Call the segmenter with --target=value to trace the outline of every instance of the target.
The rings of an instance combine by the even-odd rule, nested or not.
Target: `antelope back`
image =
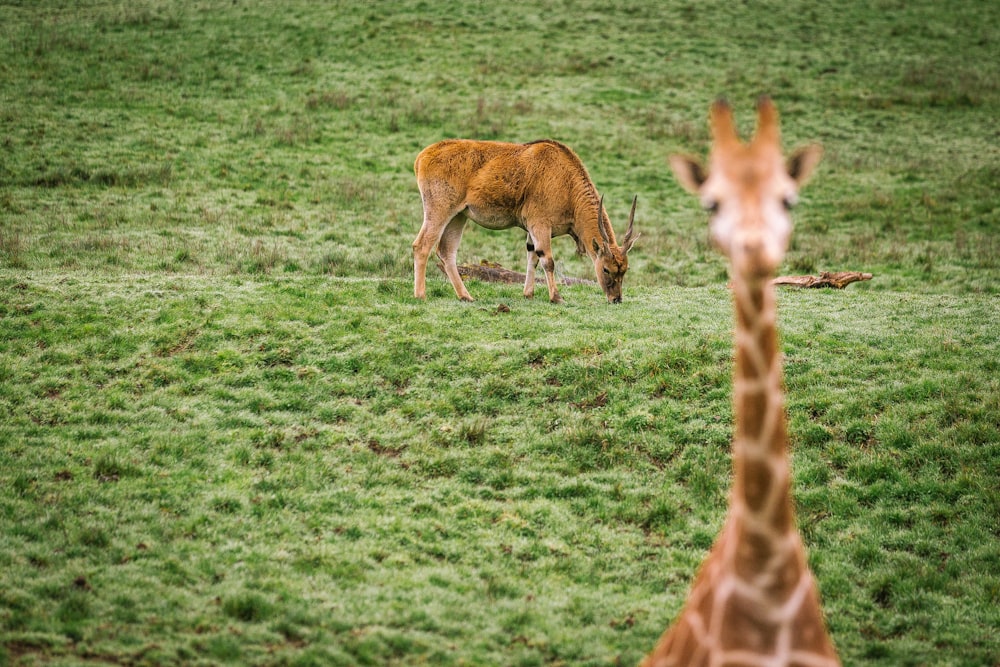
[[[448,199],[463,199],[472,180],[485,171],[490,175],[499,175],[512,168],[516,161],[517,145],[500,142],[467,140],[446,140],[430,145],[419,153],[413,166],[420,190],[423,194],[426,188],[433,188],[437,194],[445,195]]]

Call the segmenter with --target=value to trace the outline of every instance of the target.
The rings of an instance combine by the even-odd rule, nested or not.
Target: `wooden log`
[[[823,272],[818,276],[783,276],[773,279],[773,285],[788,285],[806,288],[820,288],[825,287],[842,289],[852,282],[871,280],[874,275],[870,273],[854,272]]]
[[[818,276],[807,275],[801,276],[782,276],[774,279],[772,284],[794,286],[804,288],[828,288],[843,289],[850,283],[872,279],[873,274],[860,272],[823,272]],[[471,278],[486,282],[513,284],[524,284],[526,274],[508,269],[497,263],[483,260],[478,265],[470,264],[462,264],[458,266],[459,274],[464,278]],[[580,278],[564,277],[558,281],[564,285],[574,285],[578,284],[595,285],[595,281]],[[544,284],[544,274],[538,274],[535,283]],[[438,268],[444,273],[443,263],[436,261]]]

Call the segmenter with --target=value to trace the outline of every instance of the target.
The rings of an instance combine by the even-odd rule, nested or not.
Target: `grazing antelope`
[[[710,234],[715,244],[729,260],[735,310],[734,435],[732,450],[734,473],[729,512],[722,531],[695,580],[682,613],[641,667],[693,667],[715,665],[742,665],[748,667],[838,667],[840,663],[825,626],[817,590],[796,525],[790,489],[791,484],[782,383],[782,359],[778,344],[775,293],[771,280],[787,249],[792,226],[788,211],[820,158],[821,148],[812,145],[794,153],[787,161],[782,157],[777,110],[765,96],[758,101],[758,125],[753,141],[744,145],[737,136],[730,107],[721,99],[711,107],[712,148],[707,172],[695,159],[673,155],[670,163],[681,185],[697,196],[711,213]]]
[[[628,267],[627,254],[638,236],[633,233],[635,206],[634,199],[624,240],[618,246],[606,211],[583,163],[569,147],[550,139],[523,144],[468,140],[446,140],[428,146],[417,156],[414,167],[424,211],[423,223],[414,243],[414,296],[425,299],[426,264],[435,246],[458,298],[465,301],[473,301],[459,274],[456,261],[457,250],[468,218],[483,227],[496,230],[519,227],[527,231],[527,270],[523,293],[526,298],[534,297],[535,267],[540,262],[544,271],[551,303],[563,302],[557,288],[551,246],[551,237],[568,234],[576,241],[577,251],[590,257],[600,284],[609,302],[620,303],[622,282]]]

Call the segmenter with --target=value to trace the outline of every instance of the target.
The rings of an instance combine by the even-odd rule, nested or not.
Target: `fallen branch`
[[[803,276],[783,276],[773,279],[773,285],[788,285],[806,288],[819,288],[828,287],[842,289],[852,282],[871,280],[874,275],[870,273],[854,272],[822,272],[818,277],[809,275]]]
[[[518,284],[523,284],[526,278],[526,274],[507,269],[496,263],[483,259],[479,265],[467,264],[458,265],[459,274],[464,278],[472,278],[487,282]],[[564,285],[575,285],[579,284],[592,285],[597,284],[593,281],[579,278],[563,277],[558,281]],[[536,275],[536,283],[540,284],[544,283],[544,274]],[[438,260],[436,263],[439,269],[444,273],[444,264]]]
[[[874,274],[858,272],[823,272],[818,276],[782,276],[774,279],[772,284],[796,286],[803,288],[831,288],[842,289],[852,282],[871,280]],[[471,278],[486,282],[513,284],[524,284],[526,274],[507,269],[498,263],[482,260],[480,264],[462,264],[458,266],[459,274],[464,278]],[[574,285],[578,284],[595,285],[594,281],[580,278],[562,277],[559,282],[564,285]],[[540,284],[544,283],[544,275],[536,275],[536,283]],[[444,273],[443,262],[436,261],[437,267]]]

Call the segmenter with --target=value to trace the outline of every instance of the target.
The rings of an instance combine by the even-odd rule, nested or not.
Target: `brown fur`
[[[539,261],[544,269],[551,302],[561,302],[556,284],[551,246],[552,237],[568,234],[574,238],[579,252],[591,258],[600,284],[610,302],[621,302],[621,284],[628,267],[627,254],[638,235],[633,235],[634,201],[624,242],[618,245],[602,202],[582,162],[570,148],[551,139],[522,144],[468,140],[446,140],[427,147],[417,156],[414,168],[424,208],[423,224],[414,242],[414,293],[416,298],[425,298],[426,263],[435,246],[457,295],[462,300],[472,300],[458,273],[456,257],[464,226],[469,219],[488,229],[505,229],[519,227],[527,232],[527,274],[523,292],[525,297],[533,297],[535,268]]]

